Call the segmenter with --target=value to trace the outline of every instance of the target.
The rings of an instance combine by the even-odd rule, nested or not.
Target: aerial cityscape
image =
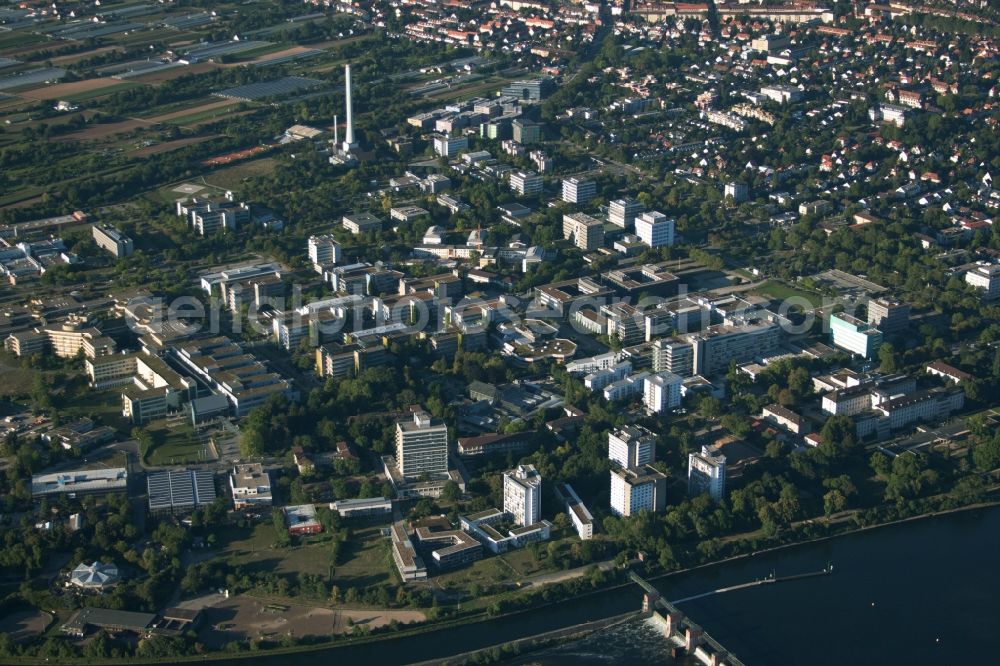
[[[938,664],[986,662],[1000,647],[995,556],[1000,550],[1000,226],[1000,3],[993,0],[848,1],[440,0],[0,0],[0,664],[290,663],[311,657],[343,664]]]

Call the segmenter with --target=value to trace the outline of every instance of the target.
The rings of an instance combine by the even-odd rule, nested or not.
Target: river
[[[779,550],[653,581],[668,599],[675,600],[764,577],[773,571],[780,577],[821,569],[830,561],[836,566],[832,575],[756,587],[682,603],[680,608],[748,666],[801,664],[824,665],[993,663],[988,654],[1000,653],[1000,609],[996,602],[1000,587],[995,568],[1000,548],[1000,508],[955,513],[857,533],[846,537]],[[642,597],[638,586],[630,586],[483,623],[359,645],[328,649],[290,658],[296,660],[336,660],[338,664],[371,663],[387,666],[442,657],[637,609]],[[512,664],[575,665],[621,663],[668,663],[662,638],[643,621],[637,619],[591,636],[507,662]],[[290,656],[253,658],[254,665],[289,663]]]

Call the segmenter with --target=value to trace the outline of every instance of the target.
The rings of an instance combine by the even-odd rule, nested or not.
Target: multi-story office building
[[[596,195],[596,182],[592,180],[586,179],[581,180],[575,177],[562,180],[562,201],[577,204],[584,204]]]
[[[910,307],[908,303],[886,299],[875,299],[868,302],[867,323],[885,334],[892,334],[904,330],[908,327],[910,311]]]
[[[989,299],[1000,297],[1000,264],[991,264],[984,262],[980,262],[976,267],[965,274],[965,279],[968,284],[976,288],[984,291],[984,298]]]
[[[551,171],[554,166],[554,162],[553,158],[543,151],[535,149],[529,153],[529,158],[535,165],[538,171],[543,173]]]
[[[688,493],[692,495],[707,493],[716,501],[721,501],[725,496],[726,473],[726,459],[724,455],[714,454],[703,448],[702,452],[695,452],[689,453],[688,485]]]
[[[641,327],[642,319],[640,313],[634,306],[620,301],[601,306],[599,314],[606,318],[608,335],[618,339],[624,347],[636,344],[643,340],[644,334]]]
[[[543,178],[534,172],[515,171],[511,174],[509,182],[511,190],[520,196],[532,196],[540,193],[543,188]]]
[[[831,343],[835,346],[866,358],[874,357],[883,341],[883,332],[869,324],[845,313],[834,313],[829,319]]]
[[[780,343],[781,329],[777,324],[765,322],[736,326],[718,325],[710,327],[701,332],[687,335],[683,338],[689,340],[693,350],[693,373],[705,375],[725,372],[733,361],[738,364],[751,361],[756,358],[770,355],[776,352]]]
[[[540,512],[542,477],[533,465],[520,465],[516,468],[503,473],[504,511],[511,516],[515,523],[521,526],[526,526],[538,523],[541,519]]]
[[[89,325],[85,319],[71,319],[66,322],[43,329],[53,353],[60,358],[74,358],[81,350],[88,359],[113,354],[117,351],[117,346],[113,339],[104,335],[97,329]]]
[[[653,341],[653,354],[652,365],[654,372],[669,372],[683,378],[693,376],[694,349],[690,341],[674,338],[660,338]]]
[[[468,150],[469,145],[467,136],[448,136],[440,134],[433,134],[432,139],[435,154],[448,158],[453,157],[464,151]]]
[[[644,391],[644,403],[647,412],[651,414],[658,413],[678,407],[681,401],[681,390],[682,379],[678,375],[668,372],[659,372],[645,378]]]
[[[322,267],[340,263],[341,259],[341,249],[340,245],[331,234],[311,236],[308,241],[308,248],[309,258],[314,267],[320,271]]]
[[[343,216],[341,225],[353,234],[361,234],[381,229],[383,223],[381,219],[371,213],[363,212]]]
[[[638,215],[646,210],[643,203],[636,199],[628,198],[624,198],[611,201],[608,210],[608,219],[610,223],[623,228],[629,228],[633,225]]]
[[[633,425],[628,425],[608,432],[609,460],[625,468],[636,468],[653,463],[656,455],[656,436],[644,427]]]
[[[635,515],[643,510],[655,512],[665,509],[667,476],[649,465],[634,469],[615,468],[610,471],[611,492],[610,497],[610,509],[615,516],[624,517]]]
[[[238,509],[268,506],[272,504],[271,484],[268,471],[264,469],[261,463],[248,463],[235,466],[229,478],[234,504],[234,508]]]
[[[501,96],[507,97],[511,97],[517,100],[539,101],[545,98],[554,92],[555,88],[555,82],[551,77],[545,76],[537,79],[513,81],[504,86],[501,90]]]
[[[674,245],[675,227],[675,221],[656,211],[640,213],[634,220],[636,234],[643,243],[652,248],[664,246],[670,246]]]
[[[541,125],[531,120],[521,118],[515,120],[511,123],[512,131],[512,138],[515,143],[522,144],[538,143],[541,139]]]
[[[573,213],[563,215],[563,234],[565,239],[570,240],[579,248],[585,250],[596,250],[604,245],[604,231],[602,223],[598,220],[583,213]]]
[[[113,228],[94,224],[92,232],[95,243],[101,248],[109,252],[117,258],[127,257],[133,253],[134,247],[132,239]]]
[[[448,473],[448,428],[442,420],[434,418],[425,410],[414,411],[412,420],[396,422],[396,459],[398,470],[403,477],[419,477],[424,474]]]

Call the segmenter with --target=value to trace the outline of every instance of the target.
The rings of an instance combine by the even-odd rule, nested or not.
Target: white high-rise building
[[[610,508],[612,513],[620,517],[632,516],[643,510],[655,512],[665,509],[666,482],[667,476],[648,465],[637,469],[612,469],[610,473]]]
[[[664,246],[670,246],[674,245],[675,227],[675,221],[656,211],[650,211],[639,214],[635,219],[635,228],[636,234],[642,242],[652,248]]]
[[[1000,294],[1000,264],[991,264],[984,262],[979,262],[976,267],[965,274],[965,279],[968,284],[976,288],[984,291],[984,298],[989,299],[997,298]]]
[[[536,524],[541,521],[540,514],[541,492],[542,477],[533,465],[520,465],[516,468],[504,473],[504,511],[511,516],[518,525],[525,526]]]
[[[318,269],[323,266],[338,264],[341,260],[341,247],[331,234],[311,236],[308,241],[308,248],[309,258],[312,264]]]
[[[716,501],[720,501],[724,498],[726,481],[726,459],[724,455],[715,454],[704,448],[700,453],[693,452],[689,454],[688,487],[688,493],[694,495],[707,493]]]
[[[592,180],[581,180],[574,177],[562,180],[562,200],[569,203],[582,204],[588,201],[596,195],[596,182]]]
[[[624,198],[611,201],[608,210],[608,218],[609,222],[619,227],[626,228],[633,226],[637,216],[645,210],[644,204],[636,199]]]
[[[422,409],[414,412],[412,421],[402,421],[396,423],[396,460],[399,471],[405,477],[418,477],[424,474],[448,473],[448,430],[446,424],[440,419],[432,418],[430,414]]]
[[[518,171],[511,174],[509,182],[511,190],[520,196],[529,196],[537,194],[541,192],[543,188],[543,179],[536,172],[530,172]]]
[[[624,468],[637,468],[643,465],[647,465],[655,461],[656,436],[648,430],[640,426],[628,425],[611,431],[608,436],[609,448],[609,459]]]
[[[668,372],[659,372],[645,378],[644,389],[644,402],[647,413],[654,414],[678,407],[681,402],[681,389],[682,379],[678,375]]]

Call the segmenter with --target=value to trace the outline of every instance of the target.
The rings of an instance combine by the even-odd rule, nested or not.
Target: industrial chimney
[[[356,147],[353,126],[353,120],[351,72],[349,63],[345,67],[345,86],[346,108],[346,128],[345,139],[342,148],[345,153],[349,153]]]

